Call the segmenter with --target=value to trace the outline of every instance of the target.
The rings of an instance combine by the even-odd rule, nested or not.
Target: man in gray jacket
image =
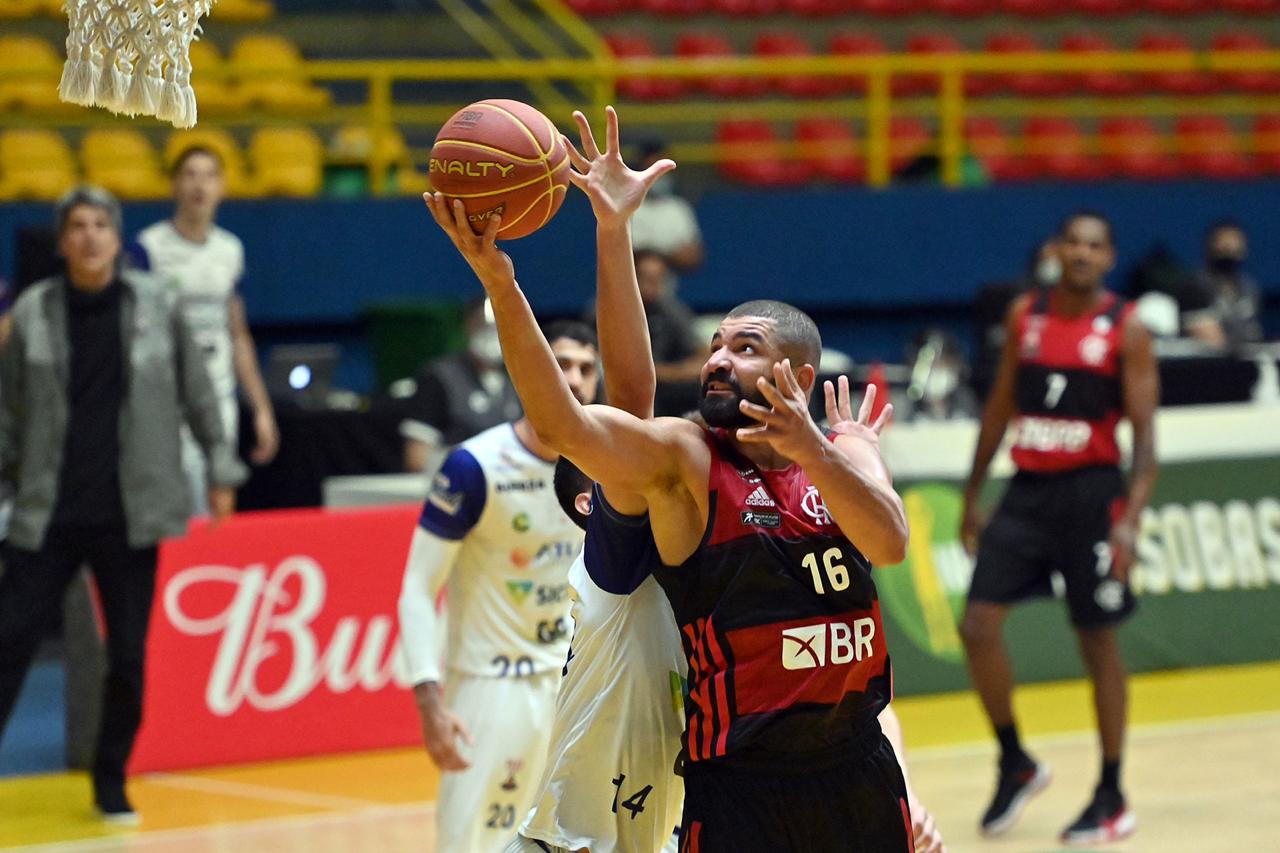
[[[103,713],[92,774],[96,808],[111,822],[137,823],[137,817],[125,794],[125,767],[141,722],[145,639],[154,590],[158,541],[185,532],[191,503],[180,465],[180,425],[186,421],[210,460],[209,500],[215,522],[234,511],[234,489],[246,476],[219,414],[219,402],[198,347],[178,309],[176,290],[147,275],[120,269],[121,219],[119,203],[106,191],[85,186],[67,193],[56,205],[59,246],[68,272],[32,285],[14,304],[12,333],[0,361],[0,478],[14,489],[15,499],[0,585],[0,732],[6,723],[49,616],[59,607],[64,591],[82,562],[92,566],[106,623],[108,671],[104,686]]]

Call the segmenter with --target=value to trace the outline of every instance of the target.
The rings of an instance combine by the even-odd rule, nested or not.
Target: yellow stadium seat
[[[40,38],[20,35],[0,36],[0,109],[16,107],[37,111],[50,111],[65,112],[76,109],[75,105],[63,104],[58,97],[58,88],[64,59],[49,43]]]
[[[248,105],[248,97],[225,74],[226,62],[216,46],[209,41],[202,40],[191,43],[190,60],[192,64],[192,84],[196,94],[198,115],[223,116],[233,114],[242,110]]]
[[[240,91],[252,102],[272,111],[283,112],[311,112],[321,110],[329,106],[332,100],[331,93],[326,89],[315,86],[305,75],[302,57],[295,46],[284,38],[268,35],[249,35],[237,41],[230,55],[230,65],[237,77]]]
[[[317,194],[322,186],[323,176],[323,146],[314,132],[307,128],[262,128],[254,133],[249,148],[255,172],[255,183],[258,194],[304,197]]]
[[[0,0],[0,19],[32,17],[44,11],[42,0]]]
[[[86,133],[81,144],[81,161],[87,181],[106,188],[124,200],[136,200],[162,198],[169,194],[169,184],[161,169],[159,158],[146,136],[134,129],[96,129]]]
[[[163,159],[166,172],[171,172],[178,157],[182,152],[192,147],[203,147],[217,153],[222,161],[228,197],[244,198],[256,196],[256,191],[248,172],[243,154],[234,137],[225,130],[217,128],[197,128],[177,131],[170,135],[164,149]]]
[[[351,124],[339,128],[330,143],[330,156],[336,160],[364,163],[368,169],[372,167],[375,152],[389,168],[390,184],[398,194],[417,195],[429,190],[429,183],[425,175],[415,169],[412,156],[403,136],[398,129],[390,128],[375,134],[365,125]],[[377,144],[373,143],[376,135]]]
[[[268,0],[219,0],[211,10],[210,15],[217,22],[251,23],[264,21],[274,16],[275,12],[274,5]]]
[[[0,133],[0,200],[34,199],[39,200],[53,200],[76,184],[78,179],[74,158],[70,148],[62,137],[54,131],[33,129],[15,129]]]

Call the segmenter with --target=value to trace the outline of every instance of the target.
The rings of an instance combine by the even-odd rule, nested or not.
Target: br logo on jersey
[[[763,485],[761,485],[748,495],[744,502],[747,507],[764,507],[771,508],[776,506],[776,504],[766,491]]]
[[[517,605],[523,605],[533,590],[534,586],[533,581],[507,581],[506,586],[509,594]]]
[[[875,619],[868,617],[855,619],[852,624],[836,622],[797,627],[783,630],[781,636],[781,659],[784,670],[811,669],[830,665],[839,665],[862,660],[874,654],[872,642],[875,635]]]
[[[810,485],[801,501],[802,508],[819,526],[830,526],[833,522],[824,501],[815,486]]]

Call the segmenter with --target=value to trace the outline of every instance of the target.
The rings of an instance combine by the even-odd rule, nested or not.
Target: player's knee
[[[1001,635],[1005,609],[996,605],[970,603],[966,609],[960,624],[960,635],[967,647],[983,645],[998,641]]]

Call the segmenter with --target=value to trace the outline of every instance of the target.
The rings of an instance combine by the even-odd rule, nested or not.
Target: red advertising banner
[[[420,731],[399,646],[396,609],[403,567],[418,511],[415,506],[349,511],[302,510],[250,513],[234,517],[216,529],[201,528],[162,545],[149,638],[143,724],[129,768],[135,772],[268,760],[305,755],[410,745],[420,742]]]

